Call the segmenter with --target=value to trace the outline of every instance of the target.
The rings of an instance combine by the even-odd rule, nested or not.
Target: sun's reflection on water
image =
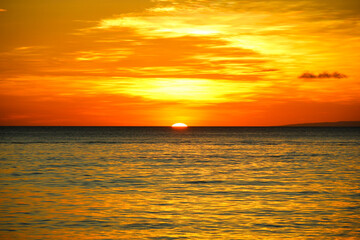
[[[198,132],[168,135],[172,132],[167,130],[157,143],[152,136],[141,137],[132,143],[123,142],[108,144],[100,143],[40,143],[16,145],[1,144],[4,162],[1,172],[0,235],[3,239],[43,239],[50,238],[73,239],[152,239],[157,238],[184,239],[299,239],[319,237],[350,239],[358,233],[358,221],[359,191],[355,182],[359,180],[357,159],[358,147],[339,145],[330,142],[326,145],[318,139],[309,139],[301,145],[275,137],[265,138],[255,134],[251,142],[240,134],[227,136],[219,134],[204,135],[200,138]],[[346,150],[346,155],[340,154]]]

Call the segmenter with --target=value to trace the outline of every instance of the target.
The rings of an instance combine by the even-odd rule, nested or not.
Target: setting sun
[[[174,128],[187,128],[188,126],[186,124],[182,123],[176,123],[171,126]]]

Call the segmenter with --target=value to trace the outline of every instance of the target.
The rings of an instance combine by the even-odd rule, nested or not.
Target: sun
[[[187,128],[188,126],[186,124],[182,123],[176,123],[171,126],[174,128]]]

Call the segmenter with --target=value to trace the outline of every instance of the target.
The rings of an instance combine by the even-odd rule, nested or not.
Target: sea
[[[182,239],[360,239],[360,128],[338,127],[190,127],[184,129],[176,129],[169,127],[0,127],[0,239],[102,239],[157,239],[161,240]]]

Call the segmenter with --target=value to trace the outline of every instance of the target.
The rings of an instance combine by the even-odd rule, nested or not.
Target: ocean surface
[[[313,128],[299,127],[290,128],[194,127],[178,130],[167,127],[0,127],[0,239],[168,239],[360,239],[360,128]]]

